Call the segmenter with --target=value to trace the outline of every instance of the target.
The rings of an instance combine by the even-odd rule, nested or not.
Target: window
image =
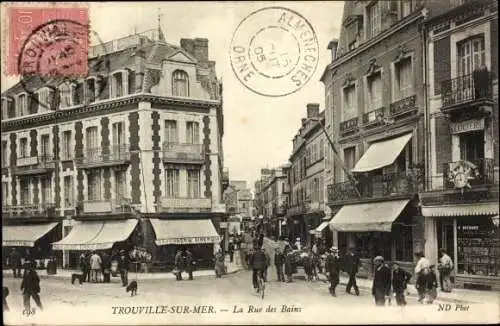
[[[199,126],[198,122],[187,122],[186,125],[186,133],[187,131],[186,138],[186,142],[189,144],[199,144]]]
[[[60,107],[63,108],[67,108],[72,106],[72,86],[70,83],[66,82],[62,84],[61,84],[59,88],[60,100]]]
[[[118,72],[113,75],[112,84],[112,96],[115,97],[120,97],[124,95],[123,89],[124,91],[123,82],[123,74],[122,72]]]
[[[115,170],[115,198],[116,200],[120,200],[127,197],[125,195],[126,193],[126,176],[125,171],[121,170]]]
[[[412,11],[413,7],[412,0],[403,0],[400,2],[401,8],[401,17],[405,17],[409,15]]]
[[[186,97],[190,96],[189,95],[189,80],[188,76],[186,72],[179,70],[177,70],[173,73],[172,82],[173,87],[172,92],[173,96]]]
[[[117,123],[113,123],[112,128],[113,145],[112,152],[113,154],[115,159],[119,159],[126,150],[125,145],[124,127],[124,123],[123,122],[119,122]]]
[[[8,151],[8,142],[6,141],[2,141],[1,153],[2,167],[6,167],[9,166],[7,151]]]
[[[87,180],[88,186],[87,184],[88,200],[91,201],[96,201],[101,200],[101,181],[100,170],[96,169],[92,170],[90,170],[87,175]]]
[[[17,107],[17,112],[16,116],[22,116],[27,114],[28,113],[27,108],[27,98],[26,94],[22,94],[18,96],[16,105]]]
[[[396,78],[395,82],[396,86],[396,99],[398,100],[406,98],[413,95],[413,82],[412,65],[412,61],[411,57],[403,58],[403,59],[396,63],[395,67],[396,73]]]
[[[176,198],[179,197],[179,170],[177,169],[170,168],[166,170],[165,179],[166,190],[165,188],[166,197],[172,198]]]
[[[2,98],[2,119],[7,119],[9,117],[8,114],[8,100],[6,98]]]
[[[346,27],[347,32],[348,50],[352,50],[358,47],[359,46],[359,42],[360,28],[362,25],[360,20],[357,19],[353,21]]]
[[[20,158],[24,158],[29,156],[28,149],[28,139],[26,138],[21,138],[20,141],[20,151],[19,156]]]
[[[368,88],[367,97],[367,102],[365,106],[365,112],[369,112],[378,109],[382,107],[382,85],[381,72],[379,71],[367,77],[367,84]]]
[[[16,109],[14,103],[15,102],[11,99],[9,98],[6,100],[7,104],[7,117],[10,118],[14,118],[16,115]]]
[[[72,100],[73,105],[75,105],[83,103],[84,95],[84,83],[80,82],[73,85]]]
[[[20,181],[20,189],[21,193],[20,200],[22,206],[29,205],[30,205],[31,201],[30,186],[29,179],[25,178],[21,178]]]
[[[355,147],[349,147],[344,149],[344,163],[347,170],[350,171],[355,165]],[[344,180],[348,180],[346,179],[348,178],[344,171],[343,176],[344,176]]]
[[[483,130],[479,131],[474,131],[460,134],[460,159],[471,162],[475,164],[479,164],[479,160],[484,158],[484,131]]]
[[[320,159],[324,158],[324,141],[322,138],[320,141],[320,145],[319,145],[320,147],[319,152],[320,152],[319,156],[320,154]]]
[[[44,110],[50,109],[48,110],[52,109],[52,99],[53,91],[48,88],[44,88],[38,91],[39,110],[45,109]]]
[[[100,153],[99,154],[98,141],[98,128],[96,127],[88,127],[86,130],[86,151],[87,157],[88,159],[97,158],[97,157]]]
[[[394,223],[393,226],[392,233],[397,235],[394,240],[394,246],[396,249],[396,261],[412,261],[413,257],[413,249],[412,232],[411,219],[405,221],[403,217],[403,219],[399,219],[399,222]]]
[[[44,161],[49,157],[50,151],[49,134],[45,134],[41,135],[41,151],[40,155]]]
[[[480,36],[476,36],[463,41],[457,44],[458,64],[457,76],[463,76],[471,74],[476,69],[480,67],[485,64],[485,49],[484,38],[481,34]]]
[[[85,96],[89,104],[95,101],[96,97],[96,83],[94,78],[90,78],[86,80]]]
[[[380,5],[379,1],[376,2],[368,7],[368,27],[369,37],[373,37],[377,35],[381,30],[381,20]]]
[[[72,154],[71,139],[71,130],[68,130],[63,132],[62,143],[62,148],[61,159],[65,160],[66,159],[71,159],[72,157],[71,152]]]
[[[344,93],[344,100],[342,113],[343,117],[342,121],[346,121],[351,119],[357,117],[357,112],[356,99],[355,95],[356,93],[356,89],[354,85],[346,87],[345,87],[343,91]]]
[[[200,196],[200,171],[198,170],[188,170],[188,186],[188,197],[191,198],[199,198]]]
[[[41,186],[42,190],[41,195],[41,201],[42,205],[50,204],[51,202],[52,195],[51,186],[51,179],[49,178],[41,178]]]
[[[7,182],[2,182],[2,204],[3,206],[7,206],[8,204],[8,199],[9,183]]]
[[[166,120],[165,123],[165,130],[164,134],[165,139],[165,143],[176,143],[178,142],[177,131],[177,121],[173,120]]]
[[[73,181],[73,177],[71,176],[65,176],[64,179],[64,199],[65,207],[70,207],[74,206],[74,196]]]

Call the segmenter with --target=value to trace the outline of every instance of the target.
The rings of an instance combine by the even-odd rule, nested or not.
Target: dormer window
[[[173,96],[185,97],[189,97],[189,78],[186,72],[185,72],[181,70],[177,70],[173,72],[172,81],[172,88],[173,86],[172,92]]]
[[[407,16],[412,12],[414,8],[414,4],[415,0],[403,0],[400,2],[401,12],[401,16],[402,18]]]
[[[369,37],[373,37],[377,35],[381,30],[381,13],[380,2],[376,1],[367,8],[368,18],[368,35]]]
[[[27,114],[27,95],[25,94],[21,94],[17,97],[16,104],[16,116],[19,117],[24,115]]]
[[[84,89],[84,83],[77,83],[72,85],[72,104],[75,105],[81,104],[83,103]]]
[[[347,45],[349,51],[353,50],[359,46],[360,39],[361,33],[363,26],[363,15],[353,15],[348,18],[344,23],[346,28],[347,34]]]
[[[3,97],[2,100],[2,119],[14,118],[15,116],[15,108],[13,99],[8,97]]]
[[[97,96],[97,94],[96,89],[97,91],[96,83],[96,79],[92,77],[90,78],[88,78],[85,83],[85,96],[86,100],[88,103],[92,103],[96,100]]]
[[[47,87],[43,87],[37,91],[38,95],[38,101],[39,111],[44,110],[52,110],[53,100],[53,96],[54,92],[51,88]]]
[[[72,106],[72,85],[68,82],[64,82],[59,86],[60,104],[60,108],[68,108]]]
[[[111,97],[121,97],[128,94],[128,79],[127,70],[123,70],[113,73],[111,76]]]

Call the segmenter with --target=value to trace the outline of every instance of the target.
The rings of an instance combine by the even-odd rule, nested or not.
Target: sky
[[[158,12],[161,12],[161,27],[169,43],[179,45],[181,38],[201,37],[209,39],[209,59],[216,61],[217,76],[223,80],[224,94],[224,165],[228,168],[231,180],[246,180],[251,189],[260,176],[260,168],[276,167],[288,162],[292,147],[292,139],[300,127],[301,119],[306,116],[306,103],[319,103],[322,111],[325,103],[324,86],[319,80],[326,66],[330,62],[331,56],[327,46],[331,39],[338,37],[341,23],[343,3],[339,1],[318,2],[303,1],[298,2],[184,2],[98,3],[90,3],[90,18],[91,28],[98,33],[103,42],[132,34],[135,30],[139,32],[157,27]],[[319,45],[319,62],[314,74],[306,85],[293,94],[281,97],[267,97],[253,93],[243,86],[233,73],[229,57],[230,45],[233,33],[240,22],[253,11],[270,6],[280,6],[296,11],[309,21],[315,31]],[[2,70],[2,91],[16,83],[18,79],[11,77],[5,77]]]

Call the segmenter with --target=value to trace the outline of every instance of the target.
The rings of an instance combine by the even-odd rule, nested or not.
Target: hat
[[[380,256],[376,256],[373,260],[374,262],[381,261],[382,261],[383,263],[384,259],[383,257],[379,255]]]

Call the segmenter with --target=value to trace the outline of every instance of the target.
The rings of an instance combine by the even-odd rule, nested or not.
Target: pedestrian
[[[257,276],[259,272],[261,273],[263,278],[264,278],[264,282],[267,282],[266,277],[266,271],[268,267],[269,262],[269,258],[268,254],[264,251],[262,247],[254,248],[254,252],[250,260],[250,265],[252,269],[252,281],[254,289],[258,291],[259,289],[258,284],[258,280]]]
[[[82,282],[86,282],[87,281],[87,277],[88,271],[86,267],[86,255],[83,251],[79,257],[79,266],[82,273]]]
[[[338,254],[338,247],[331,247],[327,256],[326,261],[325,270],[330,283],[329,291],[332,296],[336,297],[336,287],[340,282],[339,278],[340,274],[340,260]]]
[[[440,279],[441,291],[446,292],[451,292],[452,288],[451,279],[451,274],[454,268],[453,262],[452,260],[443,247],[441,250],[440,248],[441,257],[439,261],[438,268],[440,276]]]
[[[9,288],[4,286],[3,289],[2,294],[3,292],[3,312],[10,311],[10,309],[8,305],[8,303],[6,299],[9,295]]]
[[[430,272],[429,270],[430,266],[430,261],[425,257],[423,252],[417,252],[413,255],[418,259],[415,269],[416,283],[416,287],[418,292],[419,300],[422,304],[425,298],[427,289],[425,285],[424,276]]]
[[[407,285],[412,276],[411,274],[403,269],[401,269],[398,263],[393,263],[392,285],[393,291],[395,295],[397,305],[402,306],[406,305],[405,294],[406,288],[407,290]]]
[[[20,278],[22,277],[21,272],[22,268],[21,257],[20,255],[15,248],[12,248],[12,251],[9,258],[10,258],[10,264],[13,271],[13,274],[14,278]]]
[[[129,265],[130,261],[128,256],[125,251],[126,250],[121,250],[119,259],[118,264],[118,268],[119,268],[122,285],[123,286],[127,286],[128,284],[128,279]]]
[[[376,256],[373,261],[375,265],[375,270],[372,287],[372,294],[375,300],[375,304],[378,306],[384,306],[386,299],[390,301],[391,281],[391,273],[390,269],[387,264],[384,263],[384,258],[381,256]]]
[[[285,262],[284,260],[285,266],[285,273],[287,277],[287,283],[291,283],[292,282],[293,268],[294,268],[293,263],[293,254],[290,246],[288,245],[287,245],[284,250],[284,254]]]
[[[84,260],[86,275],[86,281],[89,282],[91,281],[91,270],[90,261],[91,255],[90,251],[87,251],[85,254],[85,260]]]
[[[194,267],[195,262],[193,254],[188,250],[186,250],[185,255],[185,265],[186,271],[188,274],[188,280],[193,280],[193,272],[195,265]]]
[[[297,250],[301,250],[302,246],[301,245],[301,241],[300,237],[297,237],[295,242],[295,246]]]
[[[425,289],[426,294],[425,297],[425,303],[431,304],[437,297],[437,279],[436,274],[434,269],[436,265],[430,265],[428,272],[425,273],[423,277],[423,281]]]
[[[184,258],[181,251],[179,249],[179,252],[178,250],[174,259],[174,263],[176,272],[176,280],[178,281],[182,280],[182,272],[184,269]]]
[[[283,266],[285,262],[285,258],[283,252],[278,248],[275,253],[274,260],[275,265],[277,273],[277,276],[278,282],[285,282],[285,280],[283,270]]]
[[[233,241],[230,241],[228,245],[228,252],[230,260],[230,263],[233,263],[234,253],[235,247]]]
[[[217,278],[219,278],[223,275],[225,274],[224,253],[223,255],[222,249],[219,249],[216,253],[214,258],[215,262],[215,273]]]
[[[111,264],[111,260],[109,256],[106,252],[103,252],[102,255],[102,265],[101,265],[103,277],[103,281],[104,283],[108,283],[110,282]]]
[[[354,288],[355,294],[359,297],[359,289],[356,282],[356,275],[358,271],[361,264],[359,257],[354,253],[354,248],[350,247],[344,259],[344,265],[345,270],[349,276],[349,279],[346,288],[346,292],[350,294],[351,292],[351,288]]]
[[[102,261],[101,257],[96,253],[98,252],[93,251],[91,257],[90,257],[91,277],[93,283],[98,283],[100,279],[99,274],[101,270],[102,266]]]
[[[43,311],[41,300],[39,295],[40,291],[40,281],[39,277],[36,272],[34,265],[31,263],[27,270],[24,271],[23,279],[20,288],[23,294],[24,311],[31,312],[31,305],[30,300],[32,296],[37,306]]]

